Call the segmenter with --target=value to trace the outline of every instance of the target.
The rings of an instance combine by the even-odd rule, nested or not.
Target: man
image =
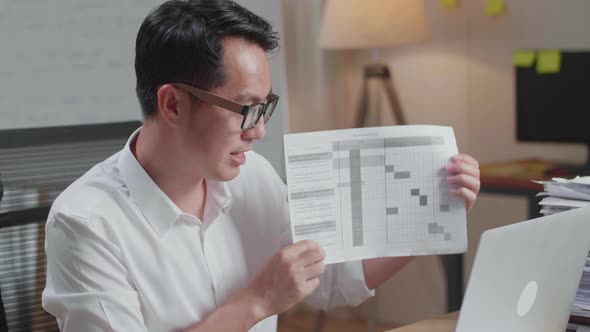
[[[286,188],[269,163],[251,150],[254,140],[261,139],[278,98],[272,92],[266,53],[276,48],[278,37],[266,21],[229,0],[211,1],[202,0],[184,1],[173,0],[163,4],[149,14],[138,32],[136,50],[137,93],[145,118],[144,125],[132,135],[124,149],[95,167],[64,191],[52,207],[46,227],[46,251],[48,259],[47,284],[43,294],[43,307],[56,317],[62,331],[276,331],[276,314],[285,311],[306,298],[311,303],[324,308],[335,305],[356,305],[372,295],[373,290],[402,268],[412,258],[385,258],[323,266],[324,252],[315,242],[307,241],[291,244]],[[468,208],[474,203],[479,186],[477,161],[463,155],[455,158],[448,168],[456,194],[464,198]]]

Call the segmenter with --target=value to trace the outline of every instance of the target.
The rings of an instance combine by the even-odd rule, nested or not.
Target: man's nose
[[[243,131],[242,136],[243,139],[260,139],[264,138],[265,134],[265,126],[264,119],[262,116],[254,127],[245,131]]]

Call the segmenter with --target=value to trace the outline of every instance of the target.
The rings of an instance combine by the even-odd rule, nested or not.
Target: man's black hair
[[[185,82],[206,90],[225,85],[222,39],[235,37],[244,39],[259,46],[266,52],[274,51],[278,46],[278,35],[266,20],[230,0],[170,0],[152,10],[147,16],[140,27],[136,41],[135,69],[137,80],[136,91],[143,114],[147,117],[155,113],[157,105],[157,90],[160,85],[172,82]]]

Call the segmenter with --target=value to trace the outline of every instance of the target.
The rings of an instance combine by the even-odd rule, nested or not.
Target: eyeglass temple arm
[[[186,84],[180,83],[173,83],[172,85],[179,87],[189,92],[198,98],[205,102],[213,104],[234,112],[237,113],[242,114],[244,109],[244,105],[239,104],[203,90],[198,89]]]

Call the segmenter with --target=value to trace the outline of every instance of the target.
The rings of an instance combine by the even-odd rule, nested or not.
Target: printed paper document
[[[321,243],[327,255],[325,262],[332,263],[384,256],[408,256],[465,252],[467,246],[466,229],[466,214],[463,200],[453,195],[447,182],[448,174],[445,167],[457,150],[456,142],[452,128],[437,126],[395,126],[389,127],[361,128],[285,135],[284,140],[291,225],[294,243],[307,238]]]

